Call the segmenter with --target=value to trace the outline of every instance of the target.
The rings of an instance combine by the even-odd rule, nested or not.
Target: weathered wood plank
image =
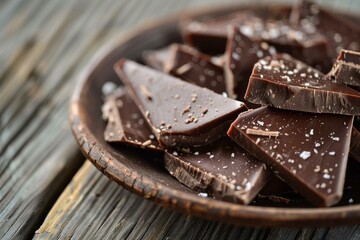
[[[286,228],[245,228],[204,220],[168,210],[147,201],[125,190],[105,177],[87,161],[80,170],[65,190],[49,213],[43,224],[36,232],[34,239],[52,239],[56,238],[65,239],[185,239],[291,239],[358,239],[360,232],[359,226],[339,227],[329,229],[319,228],[290,229]]]

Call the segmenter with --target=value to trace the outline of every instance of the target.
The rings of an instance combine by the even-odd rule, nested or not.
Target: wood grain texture
[[[152,1],[138,0],[127,1],[97,0],[88,1],[82,0],[75,1],[39,0],[28,1],[18,0],[1,0],[0,5],[0,187],[0,239],[18,239],[32,236],[59,195],[75,173],[82,162],[79,152],[68,127],[68,101],[78,75],[95,51],[114,35],[146,19],[172,13],[189,6],[204,4],[231,2],[231,0],[192,1],[188,0],[156,0]],[[160,234],[172,237],[180,236],[206,239],[221,236],[232,238],[244,237],[265,238],[269,234],[269,229],[242,229],[184,216],[158,207],[127,192],[93,169],[86,171],[83,179],[91,179],[96,175],[99,179],[86,190],[80,189],[78,201],[85,201],[84,206],[72,205],[76,198],[60,207],[66,213],[52,223],[58,229],[46,235],[48,227],[41,228],[44,232],[35,237],[45,237],[54,233],[61,238],[73,231],[72,237],[87,236],[100,239],[107,236],[116,238],[118,232],[133,239],[137,237],[153,238]],[[315,230],[305,235],[320,239],[327,234],[334,236],[359,236],[358,227],[354,227],[341,230]],[[355,0],[332,1],[335,6],[358,13],[360,8],[359,2]],[[143,231],[139,223],[148,224],[150,230]],[[121,207],[126,205],[132,206],[130,211],[124,211]],[[91,194],[99,193],[98,197],[90,202]],[[89,222],[98,231],[94,233],[89,226]],[[131,211],[137,211],[137,215],[129,217]],[[72,222],[71,232],[67,226],[68,222]],[[113,226],[114,221],[119,224]],[[300,239],[298,233],[294,234]]]
[[[33,239],[215,239],[264,239],[268,240],[277,239],[284,239],[288,240],[297,239],[358,239],[360,235],[360,230],[359,226],[329,228],[288,228],[245,228],[219,223],[215,221],[209,221],[179,213],[163,208],[145,200],[125,190],[101,174],[91,163],[87,161],[69,184],[49,213],[43,224],[36,232]]]

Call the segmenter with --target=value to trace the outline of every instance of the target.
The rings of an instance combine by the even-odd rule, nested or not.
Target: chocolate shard
[[[264,41],[275,47],[278,52],[286,53],[320,70],[324,69],[328,70],[331,66],[332,62],[329,58],[329,54],[328,54],[330,45],[327,38],[322,34],[311,29],[296,25],[292,25],[284,21],[274,20],[267,20],[255,19],[251,21],[246,21],[241,25],[239,27],[241,32],[253,40],[260,41]]]
[[[197,21],[187,21],[182,25],[184,39],[187,43],[194,46],[202,51],[209,52],[224,52],[227,39],[227,28],[231,26],[236,26],[240,28],[241,32],[253,40],[260,41],[264,41],[273,46],[280,52],[287,53],[305,62],[310,65],[327,71],[331,68],[332,62],[329,58],[329,49],[330,45],[326,36],[317,31],[314,31],[314,28],[307,28],[300,25],[293,25],[283,20],[267,19],[262,19],[251,12],[241,12],[201,22]]]
[[[194,147],[208,144],[226,134],[226,130],[239,113],[247,109],[244,103],[231,99],[225,97],[205,88],[199,87],[176,78],[126,59],[121,59],[114,67],[117,73],[147,121],[156,137],[159,141],[161,145],[170,147]]]
[[[249,77],[251,73],[253,67],[256,62],[263,57],[276,54],[276,50],[273,46],[269,46],[266,42],[260,41],[255,41],[249,38],[245,35],[241,33],[239,27],[231,26],[228,30],[228,40],[225,55],[225,64],[224,66],[227,91],[230,97],[235,98],[239,97],[240,100],[242,100],[247,86]]]
[[[358,161],[360,161],[360,134],[359,130],[355,127],[353,127],[352,132],[351,139],[350,150],[350,154],[349,152],[350,157]]]
[[[294,188],[297,192],[305,197],[315,205],[322,206],[330,206],[336,204],[342,196],[350,143],[351,131],[353,120],[353,116],[330,114],[319,114],[282,110],[269,107],[262,107],[257,109],[248,111],[241,114],[233,123],[228,131],[228,135],[246,150],[265,163],[273,170],[273,172]]]
[[[335,82],[346,84],[346,85],[360,87],[360,52],[356,52],[342,49],[332,69],[329,73],[328,76],[332,78]]]
[[[167,151],[165,155],[165,166],[168,171],[181,182],[190,188],[203,192],[207,192],[218,199],[245,204],[250,203],[267,181],[269,175],[265,165],[258,161],[228,137],[223,137],[216,142],[200,149],[197,149],[192,152],[184,153],[186,152]]]
[[[184,45],[176,44],[172,44],[170,52],[170,56],[168,60],[165,68],[165,72],[201,87],[205,87],[217,93],[221,94],[226,93],[225,85],[224,74],[223,68],[213,63],[210,56],[201,53],[193,48]]]
[[[328,79],[320,72],[293,58],[286,54],[278,54],[278,55],[264,58],[254,65],[253,71],[249,81],[248,87],[246,92],[245,99],[253,103],[273,106],[277,108],[317,113],[330,113],[350,115],[360,115],[360,93],[344,85],[332,82]]]
[[[360,37],[360,28],[359,26],[344,19],[338,15],[324,9],[317,4],[307,0],[299,1],[301,3],[293,9],[299,17],[298,20],[298,24],[304,28],[308,29],[312,29],[323,34],[328,38],[330,45],[329,52],[332,62],[334,62],[339,52],[343,49],[348,49],[354,51],[360,51],[360,45],[359,41]],[[331,69],[331,65],[328,69],[323,69],[323,72],[327,72]]]
[[[165,63],[168,61],[170,53],[170,46],[166,46],[166,47],[160,49],[154,50],[147,50],[142,53],[142,58],[146,65],[150,66],[151,67],[160,71],[164,71],[165,67]]]
[[[102,108],[103,118],[108,121],[107,125],[104,132],[104,139],[108,142],[121,142],[132,146],[139,147],[151,150],[163,151],[163,148],[159,144],[141,113],[132,99],[126,91],[124,87],[120,87],[111,94],[106,96],[105,102]]]
[[[225,50],[227,38],[227,27],[233,25],[241,25],[244,21],[249,20],[256,18],[253,12],[247,11],[243,11],[215,18],[202,21],[190,20],[185,20],[182,24],[182,31],[184,42],[198,49],[203,52],[211,54],[222,54]]]

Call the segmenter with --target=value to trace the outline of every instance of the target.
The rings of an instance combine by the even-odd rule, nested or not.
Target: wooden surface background
[[[243,228],[200,219],[167,210],[130,193],[108,179],[83,158],[71,133],[68,120],[68,107],[69,99],[79,74],[97,49],[117,34],[151,18],[167,15],[183,9],[192,8],[196,5],[223,4],[227,2],[240,2],[232,0],[121,0],[117,1],[107,0],[0,0],[0,239],[142,239],[325,239],[360,239],[360,226],[351,226],[328,228],[281,229]],[[318,1],[324,5],[330,5],[337,9],[360,14],[360,1],[356,0],[328,1]]]

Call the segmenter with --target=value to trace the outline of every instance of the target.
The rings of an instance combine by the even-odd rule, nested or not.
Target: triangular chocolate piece
[[[346,84],[346,85],[360,87],[360,52],[356,52],[348,50],[342,49],[338,57],[332,68],[331,72],[329,72],[328,76],[332,78],[335,82]]]
[[[332,82],[328,79],[320,72],[297,60],[286,54],[279,54],[274,56],[265,58],[256,63],[249,81],[248,87],[246,92],[245,99],[253,103],[273,106],[277,108],[318,113],[328,113],[352,115],[360,115],[360,93],[344,85]]]
[[[324,206],[330,206],[336,204],[340,199],[342,195],[349,150],[353,116],[329,114],[317,114],[283,110],[267,107],[262,107],[257,109],[248,111],[240,114],[236,121],[232,124],[227,134],[241,146],[267,165],[276,174],[295,189],[299,193],[305,197],[315,205]]]
[[[239,113],[247,109],[244,103],[217,94],[210,90],[196,86],[158,71],[149,68],[129,60],[122,59],[115,65],[115,69],[120,78],[123,82],[149,124],[153,132],[162,145],[176,147],[193,147],[205,145],[227,134],[226,130]]]
[[[257,160],[229,138],[223,137],[214,143],[188,153],[172,151],[167,151],[165,155],[165,166],[169,172],[181,182],[187,186],[198,191],[207,192],[218,199],[245,204],[250,203],[267,181],[269,175],[265,165]]]
[[[201,53],[193,48],[184,45],[176,44],[172,44],[170,51],[170,56],[165,67],[165,71],[172,75],[194,84],[201,87],[205,87],[217,93],[221,94],[226,93],[225,85],[224,74],[223,68],[213,63],[211,57]]]
[[[105,141],[110,142],[119,142],[142,148],[161,151],[163,150],[156,139],[147,123],[131,97],[129,96],[124,87],[120,87],[111,94],[106,96],[105,102],[102,108],[103,118],[108,121],[104,134]]]
[[[246,89],[249,77],[251,73],[253,67],[256,62],[263,57],[276,54],[276,50],[273,46],[269,46],[266,42],[252,40],[240,32],[239,27],[231,26],[228,30],[228,40],[225,55],[225,63],[224,67],[225,71],[227,91],[230,97],[235,98],[239,97],[241,101],[244,96]]]

